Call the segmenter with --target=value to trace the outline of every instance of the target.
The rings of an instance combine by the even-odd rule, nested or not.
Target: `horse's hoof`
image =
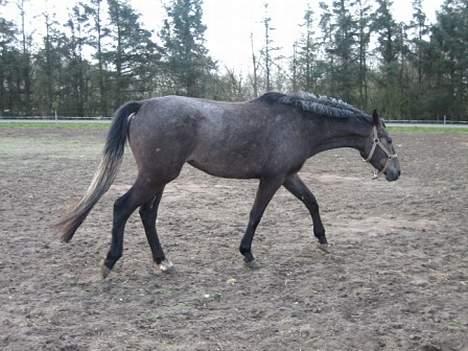
[[[326,244],[320,244],[319,243],[318,248],[325,253],[328,253],[326,254],[330,253],[329,249],[328,244],[324,243]]]
[[[255,259],[248,261],[244,261],[245,266],[252,270],[256,270],[260,268]]]
[[[111,269],[106,266],[104,262],[105,261],[102,261],[101,268],[101,277],[104,279],[108,276],[111,271]]]
[[[165,273],[169,273],[173,271],[174,270],[174,266],[170,260],[166,259],[159,264],[158,265],[159,268],[161,272]]]

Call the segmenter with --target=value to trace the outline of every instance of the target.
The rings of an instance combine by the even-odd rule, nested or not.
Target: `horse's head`
[[[363,156],[366,162],[368,162],[377,170],[374,174],[374,178],[378,178],[383,173],[388,181],[394,181],[398,179],[400,175],[400,164],[393,146],[391,138],[385,128],[385,125],[374,109],[373,116],[373,124],[371,132],[365,146]]]

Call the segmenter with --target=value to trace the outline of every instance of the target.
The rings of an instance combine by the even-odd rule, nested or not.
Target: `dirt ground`
[[[158,225],[161,240],[168,256],[176,266],[175,273],[163,274],[154,267],[138,215],[134,214],[127,225],[124,256],[106,280],[100,278],[98,264],[109,248],[112,202],[129,187],[137,173],[132,157],[128,152],[118,179],[87,219],[70,244],[62,244],[51,226],[80,196],[89,184],[98,162],[106,129],[54,129],[0,128],[0,350],[391,350],[468,350],[468,134],[395,134],[394,139],[401,157],[402,177],[398,182],[372,181],[370,169],[354,150],[334,150],[316,156],[308,161],[301,174],[318,198],[331,249],[330,255],[317,249],[308,212],[295,198],[284,190],[277,192],[258,229],[253,246],[260,268],[252,271],[244,267],[238,248],[258,182],[214,178],[187,166],[180,177],[168,186],[162,201]]]

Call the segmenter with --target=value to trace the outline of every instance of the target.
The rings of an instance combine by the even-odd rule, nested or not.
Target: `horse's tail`
[[[88,189],[78,204],[56,225],[62,233],[62,241],[69,242],[72,238],[75,232],[85,219],[94,206],[99,200],[108,190],[115,179],[121,164],[128,132],[129,122],[129,116],[133,113],[137,113],[142,104],[138,102],[129,102],[118,109],[115,114],[109,131],[107,136],[102,158],[98,168]]]

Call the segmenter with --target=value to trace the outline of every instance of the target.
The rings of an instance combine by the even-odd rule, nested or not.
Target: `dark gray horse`
[[[165,185],[177,177],[186,163],[217,177],[245,179],[254,178],[259,179],[259,185],[246,230],[240,245],[240,251],[246,263],[254,263],[251,247],[254,234],[266,207],[277,190],[283,186],[306,205],[311,215],[315,234],[321,246],[326,247],[327,242],[316,199],[297,174],[307,159],[321,151],[343,147],[354,148],[390,182],[399,178],[400,168],[391,140],[376,112],[371,116],[341,101],[326,97],[318,97],[308,94],[285,95],[278,93],[269,93],[246,103],[230,103],[175,96],[163,97],[125,104],[117,110],[107,137],[102,161],[88,190],[79,203],[60,223],[64,241],[68,242],[96,203],[109,188],[114,180],[121,162],[127,137],[138,167],[138,176],[130,190],[115,202],[114,209],[111,247],[102,265],[102,273],[105,278],[122,254],[124,227],[130,215],[138,208],[154,260],[164,272],[172,266],[166,258],[158,238],[156,227],[157,212]]]

